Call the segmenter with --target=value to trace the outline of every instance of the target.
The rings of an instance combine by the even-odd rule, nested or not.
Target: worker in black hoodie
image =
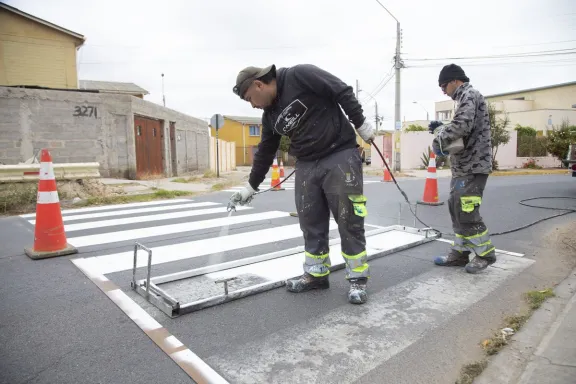
[[[330,73],[313,65],[300,65],[276,70],[275,65],[264,68],[248,67],[239,72],[233,92],[256,108],[263,109],[261,141],[255,154],[252,169],[246,187],[231,196],[232,204],[247,204],[263,181],[273,162],[283,135],[291,138],[289,153],[296,158],[295,199],[300,225],[304,235],[305,249],[304,275],[286,282],[288,291],[295,292],[329,288],[330,259],[329,254],[329,233],[330,211],[337,223],[341,241],[341,251],[346,264],[346,278],[350,283],[348,298],[351,303],[360,304],[367,302],[366,284],[371,274],[367,260],[364,220],[367,213],[366,198],[363,194],[363,176],[361,156],[357,148],[355,129],[364,141],[369,142],[374,138],[373,129],[364,116],[362,108],[355,96],[352,88]]]

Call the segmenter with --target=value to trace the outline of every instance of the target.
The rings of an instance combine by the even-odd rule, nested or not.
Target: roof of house
[[[240,116],[238,116],[224,115],[224,118],[231,120],[236,121],[243,124],[262,124],[262,120],[261,117]]]
[[[79,89],[87,89],[98,90],[104,92],[109,92],[131,94],[142,94],[146,95],[150,93],[146,90],[133,83],[103,81],[83,80],[79,80]]]
[[[550,85],[546,86],[527,89],[510,92],[507,92],[485,96],[485,98],[496,97],[511,95],[522,93],[537,91],[555,88],[557,88],[569,86],[576,85],[576,81],[572,81],[574,82],[569,82]]]
[[[64,28],[55,24],[49,22],[40,18],[29,14],[18,9],[8,5],[4,3],[0,3],[0,7],[14,13],[31,20],[41,24],[69,35],[78,39],[82,42],[76,46],[82,45],[86,39],[83,35]]]

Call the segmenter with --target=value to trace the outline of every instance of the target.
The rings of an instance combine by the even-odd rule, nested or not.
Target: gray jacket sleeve
[[[311,91],[320,96],[327,97],[337,102],[342,108],[354,126],[357,128],[361,127],[364,122],[365,118],[362,107],[355,96],[353,88],[345,83],[337,77],[326,71],[316,66],[309,64],[301,64],[293,67],[295,77],[302,87]]]
[[[259,185],[262,183],[273,162],[275,156],[278,150],[282,136],[274,133],[272,129],[268,118],[264,116],[262,120],[262,127],[261,140],[254,155],[253,164],[249,178],[249,184],[253,189],[258,190]]]
[[[455,113],[453,120],[448,124],[444,125],[444,129],[433,141],[433,148],[438,149],[440,143],[443,149],[444,148],[454,141],[460,138],[465,138],[469,136],[474,126],[474,123],[478,100],[476,96],[473,92],[469,92],[463,95],[459,106]]]

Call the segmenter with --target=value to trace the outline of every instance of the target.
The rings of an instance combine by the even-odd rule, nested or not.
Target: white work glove
[[[365,120],[361,127],[357,129],[357,131],[360,136],[364,141],[368,143],[372,140],[376,138],[375,137],[374,131],[372,126],[369,122]]]
[[[249,185],[251,184],[247,184],[244,188],[239,191],[235,192],[231,197],[230,200],[233,205],[244,205],[249,203],[252,199],[252,197],[256,191]]]

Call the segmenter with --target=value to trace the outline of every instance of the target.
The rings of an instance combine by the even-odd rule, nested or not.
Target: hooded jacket
[[[458,177],[473,174],[489,174],[492,170],[491,130],[488,107],[483,96],[467,82],[456,89],[452,97],[456,104],[456,108],[453,120],[448,124],[444,126],[444,130],[433,140],[433,147],[436,151],[441,145],[445,149],[450,143],[459,138],[463,138],[464,149],[450,155],[452,177]]]
[[[276,75],[277,89],[277,96],[273,103],[263,111],[261,140],[256,151],[249,180],[250,185],[255,189],[262,183],[273,162],[282,136],[288,136],[291,140],[289,153],[299,161],[313,161],[344,149],[355,148],[357,144],[355,128],[361,127],[365,119],[361,105],[356,98],[352,87],[347,85],[337,77],[313,65],[304,64],[286,68],[279,68]]]

